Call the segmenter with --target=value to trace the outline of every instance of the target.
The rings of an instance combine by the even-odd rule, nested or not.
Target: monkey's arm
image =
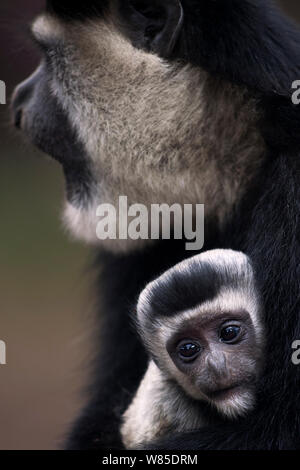
[[[144,278],[143,267],[139,256],[116,256],[110,253],[100,252],[96,261],[97,268],[101,268],[97,283],[99,294],[98,306],[99,324],[98,329],[95,333],[95,342],[97,349],[97,354],[95,361],[94,379],[91,387],[89,401],[85,408],[71,430],[66,447],[69,450],[116,449],[123,448],[120,433],[121,414],[128,408],[132,396],[146,369],[147,363],[147,356],[133,328],[129,313],[135,310],[129,306],[134,305],[136,297],[146,281]]]
[[[162,373],[158,368],[153,361],[150,361],[147,371],[131,404],[123,416],[123,424],[121,431],[125,447],[129,449],[136,449],[144,442],[152,442],[167,432],[170,425],[169,418],[167,415],[164,404],[169,401],[169,386]]]
[[[91,386],[91,395],[88,403],[81,415],[74,425],[69,436],[66,447],[70,450],[103,449],[123,449],[120,432],[121,417],[129,405],[147,368],[148,357],[135,330],[132,325],[137,298],[147,283],[154,279],[158,272],[162,272],[178,262],[185,254],[183,241],[168,241],[152,247],[145,251],[123,255],[117,255],[101,250],[96,261],[96,267],[100,272],[97,283],[99,292],[98,298],[99,331],[95,331],[95,343],[98,350],[95,360],[94,380]]]

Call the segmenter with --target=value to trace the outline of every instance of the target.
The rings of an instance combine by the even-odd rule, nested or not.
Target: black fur
[[[54,13],[62,17],[66,20],[83,20],[96,16],[101,16],[105,10],[108,4],[109,0],[85,0],[84,2],[80,0],[46,0],[46,7],[49,12]]]
[[[191,259],[187,270],[171,270],[164,278],[160,278],[160,282],[153,285],[147,297],[147,315],[154,321],[156,316],[170,316],[178,314],[183,311],[192,309],[201,304],[217,297],[222,288],[240,288],[242,281],[241,277],[227,267],[220,266],[218,270],[211,263]]]
[[[185,435],[171,436],[154,445],[159,449],[300,449],[300,368],[291,363],[292,342],[300,337],[300,237],[299,233],[300,211],[300,109],[291,103],[291,86],[293,81],[300,78],[300,33],[267,0],[182,0],[185,17],[182,33],[172,56],[203,67],[212,73],[248,87],[255,92],[260,101],[262,116],[261,129],[269,149],[269,158],[258,180],[253,183],[253,190],[233,212],[232,219],[223,234],[212,229],[206,236],[205,250],[212,248],[231,248],[243,251],[250,256],[256,270],[263,295],[267,333],[266,371],[260,381],[257,407],[247,418],[239,422],[211,427]],[[117,256],[108,253],[99,255],[99,265],[104,266],[99,283],[101,304],[99,312],[101,318],[100,351],[95,368],[95,380],[90,403],[73,429],[69,441],[69,448],[80,449],[121,448],[119,428],[121,414],[128,405],[146,366],[146,357],[132,328],[126,310],[131,312],[138,295],[146,283],[186,256],[180,243],[166,242],[133,255]],[[69,2],[48,2],[56,5],[57,12],[62,14],[62,5]],[[98,5],[100,11],[104,2],[91,2],[90,14]],[[71,2],[76,17],[76,2]]]
[[[149,314],[153,313],[159,316],[170,316],[185,310],[191,309],[204,302],[212,299],[216,297],[221,287],[221,282],[215,270],[207,263],[203,263],[191,262],[189,271],[182,272],[175,270],[165,278],[158,284],[153,286],[148,300],[149,304]]]

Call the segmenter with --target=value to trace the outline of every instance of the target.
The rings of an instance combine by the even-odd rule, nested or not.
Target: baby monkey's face
[[[137,311],[137,322],[142,339],[153,360],[166,377],[180,386],[189,397],[208,402],[226,417],[232,419],[244,414],[252,408],[255,402],[255,394],[264,356],[264,334],[263,319],[260,297],[251,263],[245,254],[230,250],[210,250],[180,263],[147,286],[140,296]]]
[[[257,339],[254,326],[248,311],[242,310],[238,311],[201,314],[182,323],[174,334],[167,340],[165,347],[168,354],[171,359],[170,364],[161,364],[164,369],[166,365],[170,375],[192,398],[208,401],[213,405],[224,415],[233,419],[251,409],[254,403],[254,397],[255,385],[261,368],[262,346]],[[158,364],[162,361],[158,357]]]

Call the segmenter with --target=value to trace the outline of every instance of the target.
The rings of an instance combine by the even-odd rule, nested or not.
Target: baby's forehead
[[[189,315],[191,316],[182,319],[182,328],[190,328],[193,330],[200,328],[208,327],[212,328],[226,322],[235,320],[241,322],[248,322],[250,318],[249,312],[244,308],[238,308],[239,307],[228,309],[219,308],[221,309],[215,308],[204,312],[201,308],[197,309],[197,308]]]
[[[254,277],[252,268],[249,259],[241,253],[230,250],[214,250],[201,254],[186,260],[166,272],[155,281],[149,284],[141,296],[140,301],[140,305],[145,304],[149,310],[162,317],[172,316],[183,311],[196,309],[201,306],[211,302],[229,292],[236,293],[232,297],[236,302],[237,293],[244,295],[245,292],[254,290]],[[237,307],[243,310],[243,304]]]

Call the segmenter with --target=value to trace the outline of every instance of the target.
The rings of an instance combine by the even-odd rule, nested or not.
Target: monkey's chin
[[[247,389],[242,386],[238,386],[228,389],[224,390],[217,393],[215,397],[210,397],[210,402],[218,411],[221,414],[228,419],[233,420],[243,416],[253,408],[255,403],[255,398],[254,394],[251,390]]]
[[[99,236],[97,225],[99,221],[99,217],[97,217],[97,209],[99,202],[95,200],[85,207],[76,206],[67,200],[65,204],[63,215],[63,221],[64,225],[72,237],[77,240],[82,241],[93,246],[97,246],[113,253],[120,254],[128,253],[143,249],[147,245],[154,242],[150,240],[141,240],[121,239],[117,237],[113,238],[107,238]]]

